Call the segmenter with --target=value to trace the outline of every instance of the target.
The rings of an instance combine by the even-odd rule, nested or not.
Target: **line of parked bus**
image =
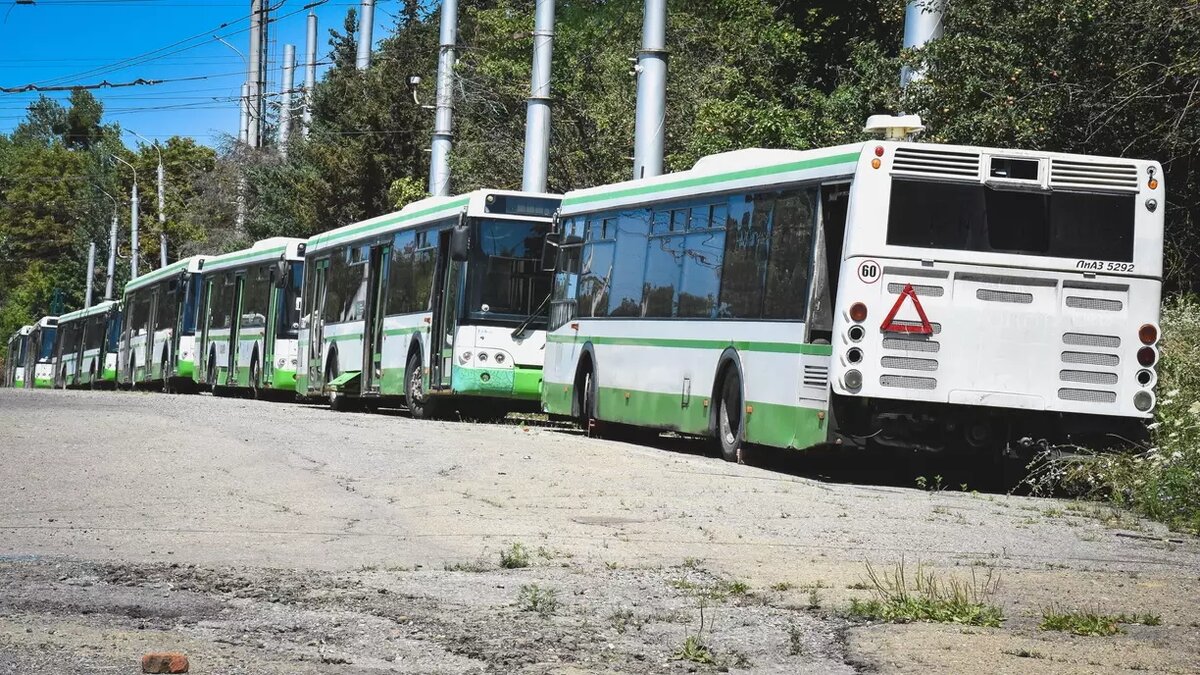
[[[270,239],[231,254],[188,258],[129,282],[122,298],[25,327],[9,341],[7,382],[15,386],[94,387],[100,385],[325,399],[338,410],[405,404],[418,419],[453,414],[483,419],[525,409],[576,419],[592,428],[641,427],[716,438],[725,459],[737,460],[745,443],[800,449],[824,444],[1013,454],[1044,441],[1089,443],[1140,436],[1154,407],[1162,262],[1164,189],[1156,162],[888,140],[805,151],[751,149],[704,157],[690,171],[552,195],[493,190],[422,200],[393,213],[304,239]]]

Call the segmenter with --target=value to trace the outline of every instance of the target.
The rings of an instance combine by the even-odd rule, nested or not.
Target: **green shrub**
[[[530,566],[530,561],[528,552],[522,544],[518,542],[513,542],[508,549],[501,550],[500,555],[500,567],[506,569],[511,569],[524,568]]]
[[[891,572],[878,572],[870,563],[866,563],[866,572],[874,597],[868,600],[852,599],[848,614],[853,617],[896,623],[923,622],[955,623],[978,626],[999,627],[1004,619],[1000,608],[989,603],[999,587],[999,578],[990,570],[981,578],[977,578],[973,568],[971,581],[964,581],[953,578],[940,579],[935,572],[918,564],[915,574],[911,576],[902,560]]]

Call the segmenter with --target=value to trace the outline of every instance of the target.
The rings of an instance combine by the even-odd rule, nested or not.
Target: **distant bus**
[[[82,387],[95,388],[102,385],[116,386],[117,359],[122,317],[119,304],[115,301],[105,301],[88,308],[65,314],[60,316],[55,350],[56,370],[55,386],[62,388]]]
[[[54,349],[58,321],[57,317],[44,317],[33,325],[29,335],[24,364],[24,388],[53,388],[55,372]],[[28,377],[31,372],[33,377]]]
[[[329,396],[332,404],[375,402],[404,398],[415,417],[428,417],[455,409],[476,416],[496,416],[521,407],[536,408],[540,390],[550,276],[541,267],[542,246],[561,198],[551,195],[482,190],[459,196],[428,198],[394,213],[311,237],[306,247],[304,308],[300,331],[300,368],[298,390],[312,396]]]
[[[200,282],[205,256],[196,256],[179,261],[130,281],[126,286],[123,298],[124,317],[118,362],[118,383],[127,387],[156,386],[166,391],[189,390],[194,388],[195,329]]]
[[[25,376],[25,361],[29,335],[33,329],[29,324],[21,328],[8,339],[5,366],[6,373],[4,385],[11,388],[24,388]]]
[[[258,395],[269,391],[294,392],[297,363],[296,340],[299,323],[303,266],[304,239],[274,238],[257,242],[252,248],[206,259],[204,264],[203,291],[199,324],[199,351],[195,379],[199,384],[208,385],[217,396],[239,389]]]
[[[803,151],[744,150],[703,158],[690,171],[567,193],[557,234],[560,243],[545,363],[544,409],[551,414],[715,437],[725,458],[735,461],[746,443],[800,449],[824,443],[999,455],[999,451],[1028,450],[1040,441],[1109,443],[1112,435],[1137,436],[1154,409],[1165,202],[1161,168],[1156,162],[1041,152],[887,141]]]

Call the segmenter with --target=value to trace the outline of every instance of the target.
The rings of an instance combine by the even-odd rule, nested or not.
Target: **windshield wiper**
[[[553,291],[550,292],[534,312],[525,318],[512,333],[511,337],[515,339],[519,338],[528,328],[533,321],[540,316],[542,310],[550,300]]]

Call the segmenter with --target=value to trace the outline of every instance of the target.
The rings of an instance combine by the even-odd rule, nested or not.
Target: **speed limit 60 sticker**
[[[858,267],[858,276],[861,281],[868,284],[872,284],[879,280],[881,273],[881,267],[875,260],[864,260]]]

